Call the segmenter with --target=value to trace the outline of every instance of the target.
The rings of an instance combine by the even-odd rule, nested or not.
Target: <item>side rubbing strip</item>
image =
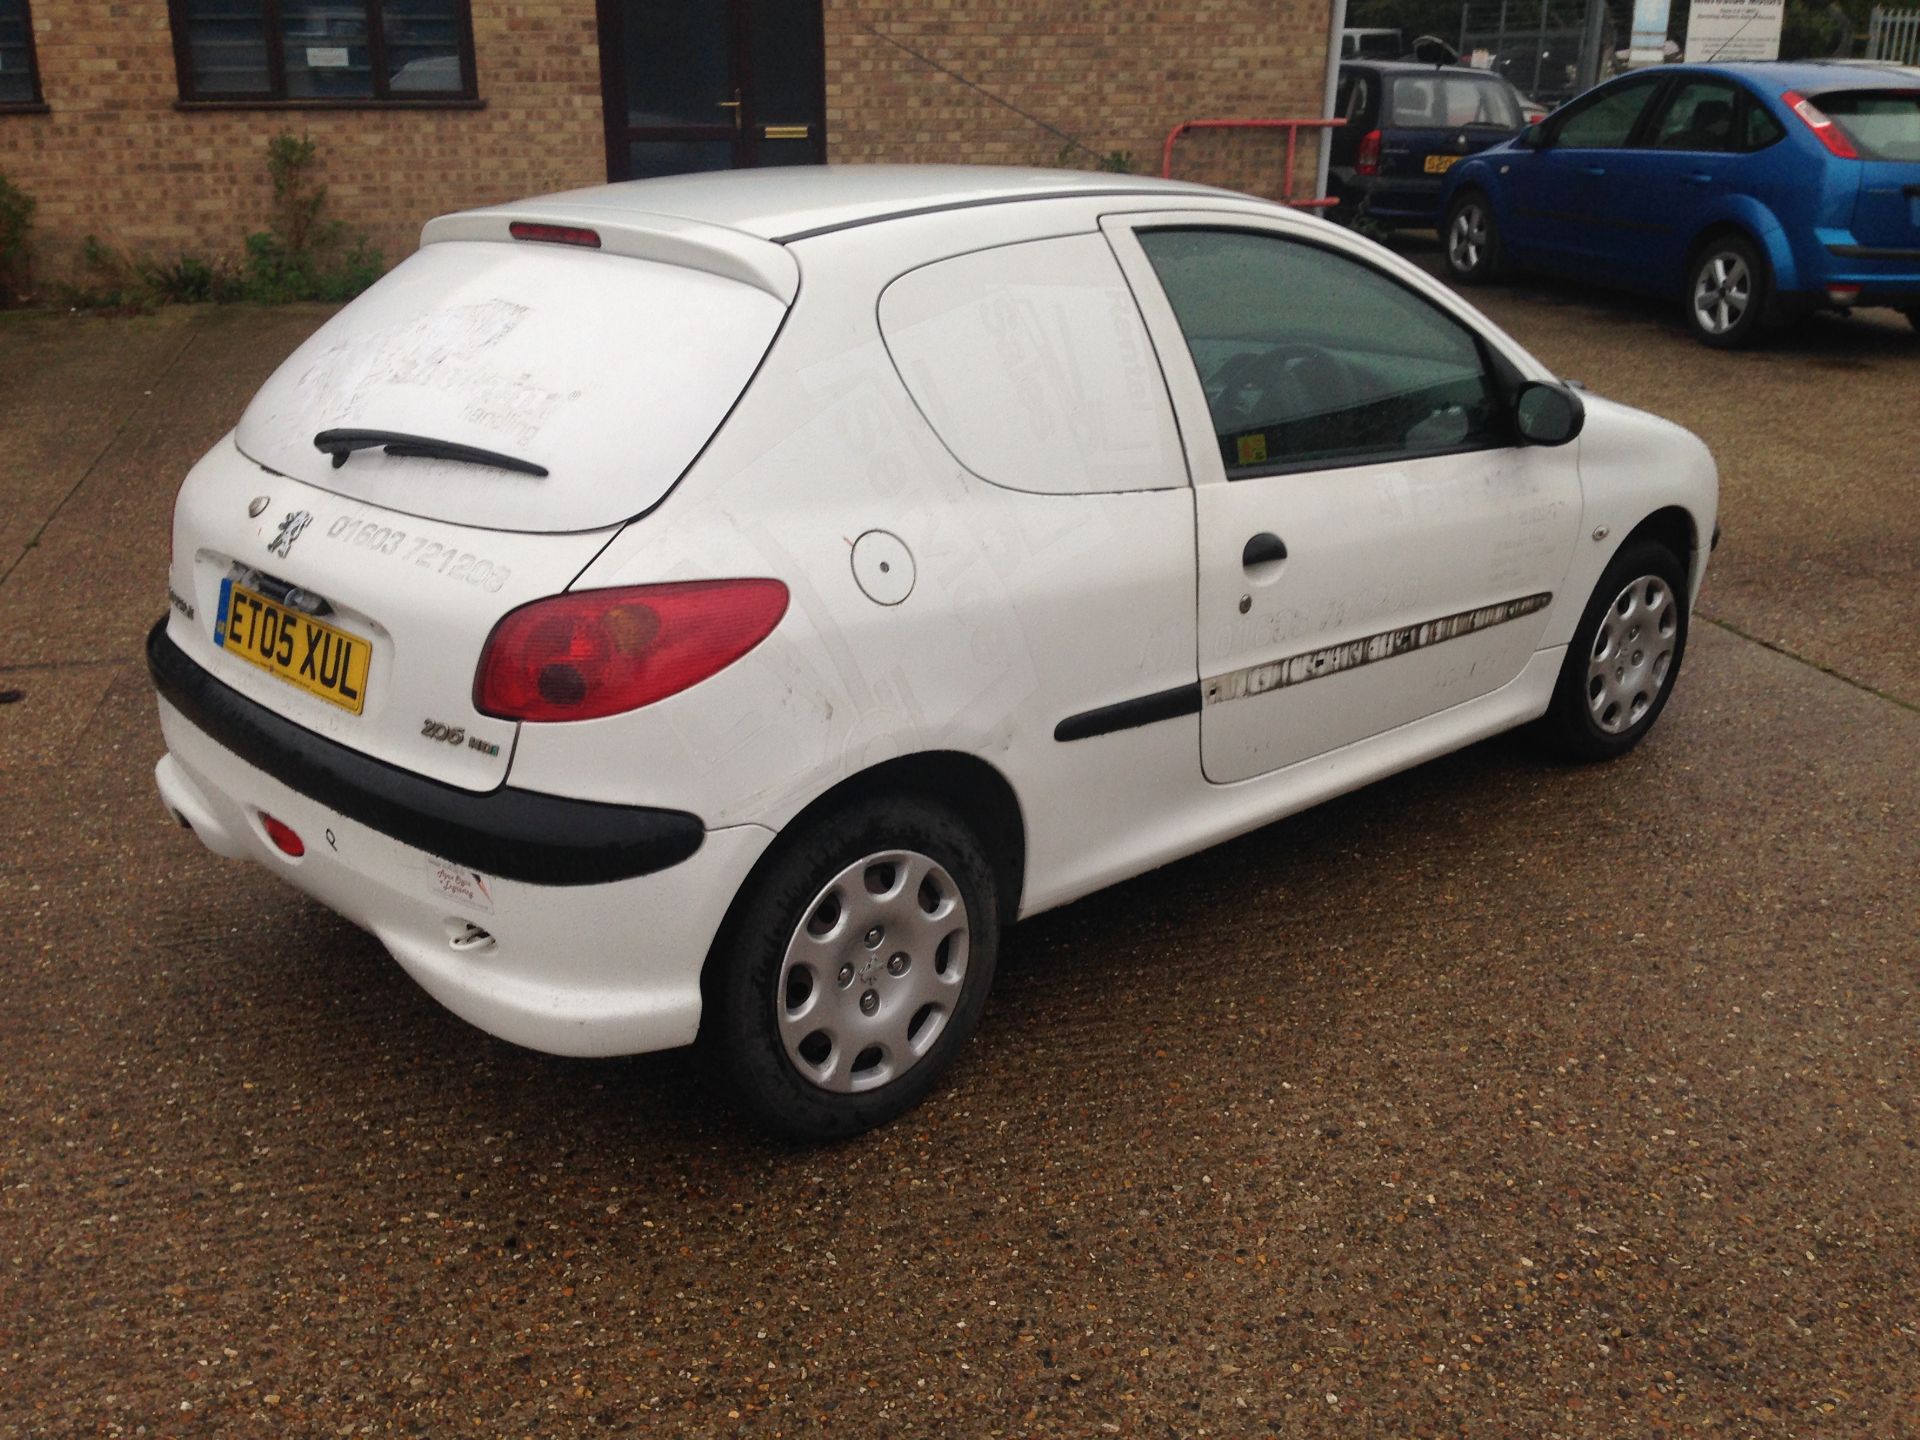
[[[1056,741],[1065,742],[1079,740],[1198,713],[1201,708],[1201,687],[1196,683],[1086,711],[1066,718],[1057,724],[1054,734]]]
[[[1551,592],[1544,592],[1460,613],[1212,677],[1204,683],[1205,702],[1210,705],[1258,695],[1340,673],[1484,630],[1543,610],[1552,600]]]

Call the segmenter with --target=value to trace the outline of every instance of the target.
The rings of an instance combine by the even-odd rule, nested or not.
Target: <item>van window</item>
[[[1014,489],[1053,493],[1087,493],[1174,487],[1187,483],[1184,461],[1165,386],[1135,301],[1104,237],[1090,234],[1028,242],[975,252],[921,267],[890,283],[880,299],[879,318],[885,343],[907,388],[932,428],[959,462],[979,477]]]
[[[1433,75],[1401,75],[1392,80],[1389,125],[1404,128],[1487,127],[1518,130],[1521,120],[1513,89],[1501,82],[1465,74],[1436,71]]]

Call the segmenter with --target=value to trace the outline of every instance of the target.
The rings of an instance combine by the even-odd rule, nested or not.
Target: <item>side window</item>
[[[1018,490],[1070,494],[1173,487],[1186,484],[1185,462],[1163,381],[1134,298],[1103,235],[1089,234],[1022,243],[971,253],[921,267],[894,280],[880,296],[879,321],[885,344],[910,394],[936,433],[961,464],[984,479]]]
[[[1478,340],[1463,324],[1372,267],[1313,245],[1245,231],[1170,229],[1141,232],[1139,238],[1174,311],[1206,392],[1217,441],[1229,478],[1365,463],[1505,444],[1509,439],[1507,418]]]
[[[1741,149],[1755,151],[1766,147],[1782,139],[1786,131],[1759,100],[1748,94],[1742,126],[1743,132]]]
[[[0,0],[0,110],[41,108],[41,96],[38,83],[32,24],[26,0]]]
[[[1366,118],[1370,107],[1372,85],[1369,72],[1362,70],[1349,70],[1342,73],[1336,95],[1335,113],[1345,120],[1348,129],[1352,129]]]
[[[1553,131],[1554,145],[1564,148],[1621,148],[1626,146],[1641,116],[1658,88],[1660,80],[1656,77],[1613,87],[1567,110]]]
[[[1736,149],[1735,117],[1740,97],[1737,87],[1728,81],[1708,78],[1687,81],[1676,88],[1655,127],[1651,144],[1655,149],[1703,152],[1722,152]]]

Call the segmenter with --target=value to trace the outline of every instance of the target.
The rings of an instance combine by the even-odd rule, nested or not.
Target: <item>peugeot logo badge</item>
[[[249,503],[248,514],[250,518],[258,518],[270,504],[270,496],[257,496]]]

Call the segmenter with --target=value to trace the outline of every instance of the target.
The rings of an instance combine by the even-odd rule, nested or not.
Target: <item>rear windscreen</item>
[[[1920,91],[1822,93],[1813,103],[1839,126],[1866,160],[1920,161]]]
[[[488,528],[554,532],[596,529],[633,517],[657,504],[710,439],[750,381],[786,314],[783,302],[742,282],[682,266],[585,249],[517,242],[451,241],[427,244],[316,332],[259,390],[234,435],[240,451],[261,465],[329,491],[417,516]],[[354,449],[336,467],[315,436],[336,429],[371,431],[432,442],[397,454],[380,444]],[[447,457],[451,446],[520,462],[519,467]]]
[[[1498,82],[1469,75],[1437,72],[1432,75],[1400,76],[1393,79],[1387,124],[1394,127],[1427,128],[1482,126],[1518,130],[1521,119],[1512,89]]]

